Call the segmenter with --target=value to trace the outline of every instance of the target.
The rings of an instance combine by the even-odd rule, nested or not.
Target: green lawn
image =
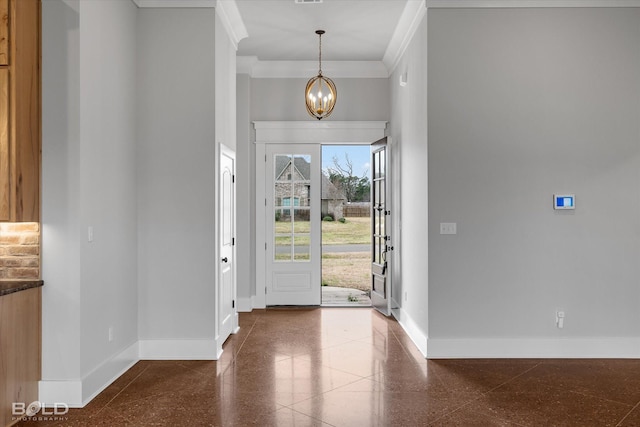
[[[371,289],[371,254],[368,252],[348,252],[350,253],[323,254],[322,259],[322,284],[325,286],[331,286],[352,288],[366,291]]]
[[[337,245],[360,244],[369,244],[371,241],[371,225],[370,218],[346,218],[346,222],[342,223],[338,221],[322,221],[322,241],[323,245]]]
[[[345,224],[338,221],[322,221],[322,245],[370,244],[371,226],[370,218],[347,218]],[[296,244],[305,245],[309,244],[308,234],[310,231],[310,223],[307,221],[286,222],[280,221],[275,223],[275,230],[276,234],[288,234],[293,233],[302,235],[296,237]],[[291,237],[277,237],[277,245],[291,245]]]
[[[337,253],[333,254],[323,253],[322,258],[322,281],[324,285],[360,289],[365,291],[370,289],[371,273],[371,252],[359,252],[357,253]],[[345,224],[338,221],[322,221],[322,245],[343,245],[370,244],[371,226],[370,218],[347,218]],[[276,245],[291,247],[291,233],[295,232],[295,244],[308,246],[310,242],[310,223],[306,221],[287,222],[281,221],[275,223],[275,233],[281,235],[276,237]],[[276,254],[276,261],[291,261],[291,254]],[[305,261],[309,259],[308,254],[295,254],[296,261]]]

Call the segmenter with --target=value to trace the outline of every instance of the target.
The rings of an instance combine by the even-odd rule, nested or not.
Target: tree
[[[337,156],[333,156],[333,167],[327,167],[327,174],[330,180],[336,188],[340,189],[344,194],[348,202],[366,202],[370,200],[370,184],[367,169],[362,176],[356,176],[354,173],[353,163],[346,152],[345,157],[344,164],[341,164]]]

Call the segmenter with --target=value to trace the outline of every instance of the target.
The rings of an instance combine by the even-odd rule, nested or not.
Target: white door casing
[[[237,311],[235,305],[236,284],[235,243],[235,152],[221,144],[219,159],[220,163],[219,190],[219,245],[219,265],[218,308],[219,342],[223,343],[231,333],[236,332],[238,325]]]
[[[372,141],[377,141],[385,136],[386,121],[255,121],[254,125],[256,134],[255,149],[255,260],[256,275],[255,292],[251,299],[251,308],[265,308],[267,304],[267,261],[268,261],[266,245],[268,241],[267,234],[267,224],[272,225],[270,221],[272,212],[267,213],[265,176],[267,167],[266,156],[267,149],[273,144],[306,144],[317,145],[319,150],[321,144],[335,144],[344,145],[355,144],[370,145]]]

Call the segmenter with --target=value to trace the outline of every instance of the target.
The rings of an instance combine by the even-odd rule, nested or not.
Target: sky
[[[345,153],[348,154],[350,160],[352,161],[354,169],[354,174],[360,177],[364,174],[369,175],[371,171],[370,164],[370,145],[350,145],[346,146],[338,145],[324,145],[322,148],[322,170],[326,171],[328,167],[333,167],[333,157],[337,156],[342,166],[346,167],[345,157]]]

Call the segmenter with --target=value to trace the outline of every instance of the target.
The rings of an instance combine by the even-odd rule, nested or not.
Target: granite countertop
[[[43,280],[27,279],[16,280],[0,279],[0,296],[2,296],[13,293],[29,289],[43,286]]]

